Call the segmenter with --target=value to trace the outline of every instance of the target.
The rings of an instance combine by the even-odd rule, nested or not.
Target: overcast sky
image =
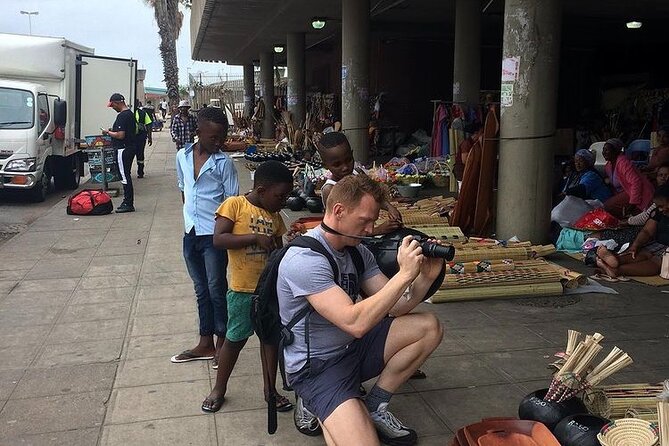
[[[154,87],[164,87],[162,62],[158,48],[160,40],[152,9],[142,0],[0,0],[0,32],[28,34],[29,30],[28,15],[21,15],[20,11],[38,11],[39,15],[31,15],[33,35],[64,37],[76,43],[93,48],[98,55],[138,59],[139,67],[147,70],[145,86]],[[185,17],[177,44],[180,84],[187,84],[188,69],[192,75],[201,71],[211,75],[216,75],[220,73],[242,74],[242,68],[213,63],[193,62],[190,57],[190,20],[189,11],[185,11]],[[121,28],[119,24],[127,25]]]

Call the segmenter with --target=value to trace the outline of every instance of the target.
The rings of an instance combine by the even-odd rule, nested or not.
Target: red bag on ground
[[[105,192],[100,190],[91,190],[85,189],[71,196],[68,201],[67,210],[67,215],[102,215],[111,214],[113,207],[111,196]]]
[[[614,228],[618,227],[619,223],[618,219],[604,210],[602,207],[588,212],[578,219],[574,225],[574,229],[588,230],[592,230],[594,231]]]

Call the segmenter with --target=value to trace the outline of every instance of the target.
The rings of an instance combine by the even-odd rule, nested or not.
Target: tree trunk
[[[166,85],[170,112],[178,105],[179,97],[178,70],[176,42],[184,15],[178,10],[179,0],[153,0],[155,18],[157,22],[161,39],[159,48],[163,62],[164,78]]]

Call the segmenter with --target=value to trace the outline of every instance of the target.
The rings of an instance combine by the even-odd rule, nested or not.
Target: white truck
[[[136,95],[136,78],[137,64],[136,60],[96,56],[93,49],[70,42],[64,38],[42,37],[0,33],[0,191],[28,191],[34,201],[44,201],[52,183],[56,188],[71,189],[78,187],[86,158],[82,151],[86,146],[84,136],[101,134],[100,128],[110,128],[117,113],[106,106],[111,93],[122,93],[129,107],[133,107]]]

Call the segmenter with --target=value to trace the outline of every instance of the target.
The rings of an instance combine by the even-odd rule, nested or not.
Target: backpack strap
[[[293,337],[292,328],[301,320],[308,317],[313,311],[313,307],[308,303],[298,311],[282,329],[279,339],[278,353],[279,367],[283,383],[284,390],[292,390],[287,382],[283,353],[284,345],[290,345],[293,341]],[[284,247],[284,256],[286,251],[292,247],[308,248],[322,255],[328,260],[334,275],[334,281],[339,286],[339,269],[334,258],[320,241],[310,236],[300,236],[295,239]],[[309,342],[308,322],[305,326],[305,338],[307,346],[307,364],[309,361],[309,355],[310,351]],[[277,277],[278,275],[278,266],[277,268]]]
[[[364,274],[365,268],[364,261],[360,252],[357,247],[347,247],[347,251],[348,251],[351,257],[355,267],[357,276],[359,279]]]

